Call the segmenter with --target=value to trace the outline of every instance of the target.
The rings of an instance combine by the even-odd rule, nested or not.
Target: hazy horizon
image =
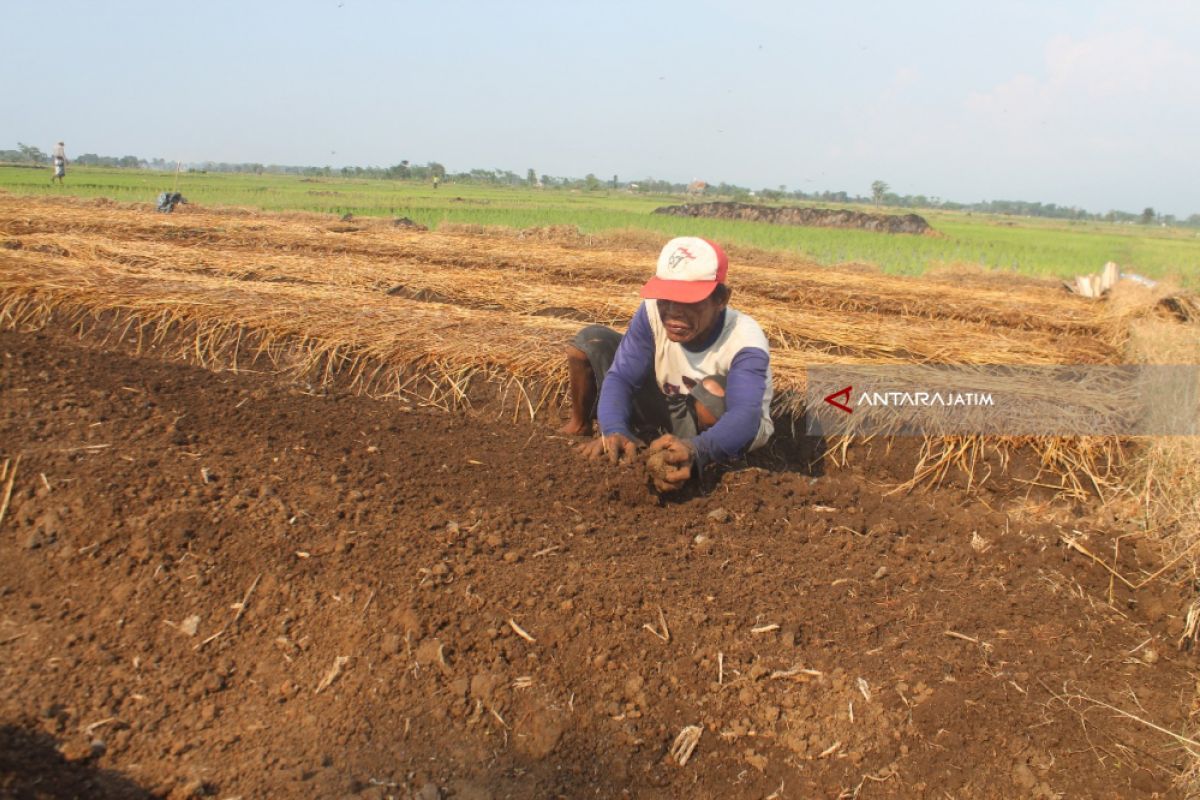
[[[389,3],[348,0],[206,4],[198,8],[123,1],[98,7],[75,0],[45,7],[26,2],[4,10],[11,32],[0,65],[9,79],[0,125],[0,148],[24,142],[47,151],[64,139],[69,157],[87,152],[195,162],[251,162],[339,167],[441,162],[452,172],[481,167],[559,176],[725,182],[745,187],[869,194],[872,180],[886,180],[893,192],[969,203],[987,200],[1037,201],[1098,211],[1153,209],[1182,218],[1200,211],[1200,168],[1190,154],[1200,132],[1200,5],[1174,0],[1039,3],[1023,0],[968,11],[950,1],[829,8],[770,2],[692,2],[576,4]]]

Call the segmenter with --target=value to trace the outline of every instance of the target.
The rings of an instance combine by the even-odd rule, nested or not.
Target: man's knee
[[[567,351],[569,363],[578,364],[580,355],[584,363],[588,364],[597,375],[604,373],[611,364],[621,340],[621,334],[603,325],[588,325],[579,331],[568,344]]]
[[[609,327],[597,324],[592,324],[581,329],[572,340],[571,345],[582,352],[587,353],[593,350],[609,347],[614,349],[620,343],[621,335]]]

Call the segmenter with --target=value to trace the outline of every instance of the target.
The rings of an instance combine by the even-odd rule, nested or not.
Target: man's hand
[[[615,434],[603,435],[582,444],[578,448],[581,455],[593,460],[606,456],[613,465],[621,461],[630,463],[636,459],[638,446],[642,443],[616,432]]]
[[[682,487],[692,475],[695,453],[693,446],[688,442],[670,434],[664,434],[649,445],[648,457],[658,456],[666,467],[653,475],[655,487],[660,492],[674,491]]]

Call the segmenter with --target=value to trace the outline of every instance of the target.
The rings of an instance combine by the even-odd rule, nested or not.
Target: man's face
[[[715,291],[709,297],[697,303],[680,303],[668,300],[656,300],[657,308],[668,338],[673,342],[685,344],[692,343],[708,334],[715,321],[727,304],[728,298],[724,292]]]

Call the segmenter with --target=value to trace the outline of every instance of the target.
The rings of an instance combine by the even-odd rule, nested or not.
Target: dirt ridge
[[[654,210],[653,214],[740,220],[786,225],[858,229],[891,234],[926,234],[934,232],[925,219],[919,215],[911,213],[899,215],[875,214],[844,209],[831,209],[800,207],[779,207],[728,201],[688,204],[661,207]]]

